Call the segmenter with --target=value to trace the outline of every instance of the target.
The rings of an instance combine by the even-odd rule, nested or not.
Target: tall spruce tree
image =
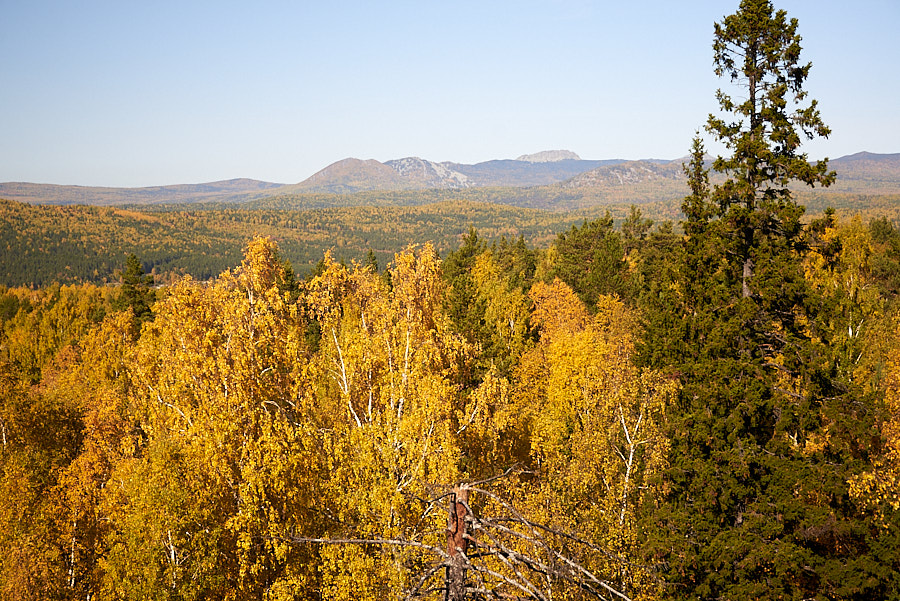
[[[716,187],[713,196],[719,207],[719,215],[729,226],[732,237],[729,254],[741,269],[742,295],[754,295],[753,273],[763,257],[755,256],[766,239],[792,243],[799,230],[799,218],[803,211],[792,199],[788,184],[797,181],[810,185],[831,185],[836,174],[827,171],[827,159],[813,164],[799,150],[803,138],[827,137],[831,130],[822,122],[815,99],[802,106],[808,94],[803,87],[812,65],[800,63],[801,48],[796,19],[788,20],[784,10],[775,11],[769,0],[743,0],[738,11],[715,25],[714,50],[715,73],[720,77],[727,77],[747,95],[741,103],[720,89],[716,93],[723,116],[709,115],[706,129],[732,152],[730,157],[717,156],[712,169],[727,176],[725,183]]]
[[[740,103],[720,89],[717,93],[721,116],[710,115],[706,129],[732,153],[714,160],[712,169],[724,175],[724,182],[710,188],[700,140],[695,140],[688,174],[692,192],[683,203],[685,240],[680,282],[673,288],[669,318],[657,320],[667,331],[649,330],[643,359],[657,368],[669,364],[683,383],[678,405],[670,414],[672,447],[667,482],[669,493],[654,514],[649,547],[667,567],[673,597],[711,599],[767,599],[882,598],[896,593],[888,583],[892,560],[874,557],[870,528],[848,498],[848,479],[864,465],[867,413],[836,375],[826,342],[816,330],[816,307],[801,267],[803,208],[792,199],[789,182],[828,185],[835,179],[824,160],[812,164],[799,150],[802,139],[829,135],[814,101],[806,102],[805,82],[811,65],[801,63],[797,21],[774,9],[770,0],[742,0],[737,12],[715,25],[714,71],[742,88]]]

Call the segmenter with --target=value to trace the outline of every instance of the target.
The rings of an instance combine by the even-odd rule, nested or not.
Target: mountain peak
[[[401,189],[405,188],[403,180],[394,170],[380,162],[372,159],[364,160],[353,158],[346,158],[331,164],[295,186],[301,191],[312,191],[342,194],[351,193],[366,190],[390,190]]]
[[[549,150],[531,154],[521,155],[515,160],[535,163],[556,162],[564,160],[581,160],[577,154],[571,151],[565,150]]]

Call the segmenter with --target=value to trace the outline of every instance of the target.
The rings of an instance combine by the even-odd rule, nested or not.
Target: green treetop
[[[728,222],[735,235],[732,251],[740,262],[743,295],[751,295],[753,288],[750,282],[756,262],[752,250],[759,238],[773,234],[782,236],[796,233],[801,210],[791,201],[790,182],[797,181],[810,185],[831,185],[836,174],[827,171],[827,159],[813,163],[799,149],[804,138],[827,137],[831,131],[822,121],[815,99],[806,103],[808,93],[803,88],[812,64],[800,61],[801,48],[796,19],[788,20],[785,10],[775,11],[770,0],[742,0],[738,11],[716,24],[713,44],[715,73],[741,88],[741,102],[719,88],[716,94],[722,116],[710,115],[705,128],[732,153],[730,157],[716,157],[712,169],[726,175],[726,181],[714,189],[713,199],[718,205],[719,216]]]

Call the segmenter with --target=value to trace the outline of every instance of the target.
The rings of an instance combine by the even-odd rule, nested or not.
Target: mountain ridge
[[[281,184],[246,178],[233,179],[202,183],[128,188],[47,184],[24,182],[8,182],[0,183],[0,198],[38,204],[66,205],[71,204],[103,205],[126,204],[158,204],[188,202],[201,202],[274,190],[284,186]]]
[[[336,161],[299,183],[287,185],[244,178],[205,183],[129,188],[75,186],[21,182],[0,182],[0,198],[35,204],[67,205],[80,204],[100,206],[211,203],[243,203],[274,197],[308,194],[342,195],[364,193],[439,190],[449,191],[479,188],[531,189],[530,196],[540,196],[540,188],[547,188],[547,194],[566,194],[560,191],[577,191],[599,205],[608,197],[620,201],[630,193],[638,204],[649,199],[676,198],[685,194],[685,177],[681,168],[686,156],[671,160],[649,159],[632,161],[621,159],[591,160],[567,158],[538,162],[515,159],[498,159],[469,165],[450,162],[434,162],[415,156],[383,162],[351,158]],[[864,151],[830,160],[829,165],[838,172],[838,182],[828,191],[837,192],[885,194],[900,192],[900,153],[882,154]]]

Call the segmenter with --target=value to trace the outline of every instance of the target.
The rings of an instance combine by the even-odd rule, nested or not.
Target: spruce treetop
[[[738,11],[715,24],[713,49],[715,73],[743,89],[747,97],[736,98],[719,88],[716,95],[722,116],[710,114],[706,126],[707,131],[733,153],[731,157],[718,157],[713,164],[714,171],[726,173],[731,178],[717,190],[717,199],[725,212],[732,203],[740,202],[752,211],[762,199],[789,198],[788,183],[795,180],[810,185],[831,185],[836,174],[827,171],[827,159],[811,163],[799,149],[803,141],[828,136],[831,130],[823,122],[815,99],[807,102],[808,92],[803,88],[812,64],[801,62],[801,37],[797,32],[797,19],[788,19],[785,10],[775,11],[770,0],[742,0]]]

